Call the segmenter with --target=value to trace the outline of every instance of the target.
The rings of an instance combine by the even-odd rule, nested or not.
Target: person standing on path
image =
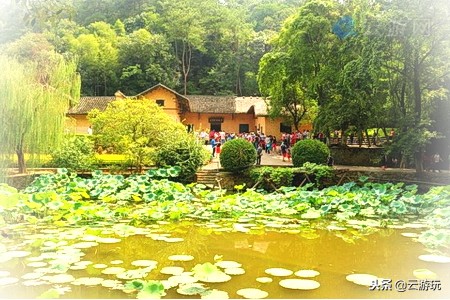
[[[257,152],[256,165],[261,165],[261,158],[263,154],[263,149],[261,145],[259,145],[257,149]]]

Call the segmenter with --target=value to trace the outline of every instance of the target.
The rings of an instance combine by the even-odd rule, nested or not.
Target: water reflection
[[[206,284],[209,288],[227,291],[231,298],[243,298],[235,293],[241,288],[258,288],[268,292],[270,298],[444,298],[450,295],[450,275],[448,271],[448,265],[421,261],[417,256],[427,253],[423,246],[412,239],[401,235],[405,230],[393,229],[382,229],[374,230],[369,227],[361,230],[350,228],[343,230],[327,230],[328,223],[311,223],[308,228],[301,224],[297,224],[288,229],[291,234],[272,227],[265,230],[253,224],[248,224],[239,228],[244,231],[250,227],[249,233],[231,231],[234,227],[231,223],[226,225],[210,223],[181,222],[181,223],[155,225],[139,229],[138,234],[132,233],[132,228],[124,227],[120,243],[104,244],[82,250],[85,255],[80,258],[84,261],[91,261],[95,264],[102,263],[112,266],[111,261],[118,260],[124,261],[118,266],[128,269],[137,269],[131,263],[136,260],[154,260],[158,262],[157,268],[149,273],[145,280],[166,280],[170,275],[160,274],[161,268],[169,266],[179,266],[188,271],[198,263],[213,262],[216,257],[241,263],[246,272],[242,275],[233,275],[231,281],[223,283]],[[0,263],[0,271],[11,272],[5,277],[15,277],[21,280],[17,283],[0,287],[1,298],[34,298],[56,285],[46,284],[35,286],[24,286],[22,276],[37,269],[27,265],[30,257],[40,257],[42,245],[26,236],[30,230],[34,234],[45,232],[45,240],[61,241],[63,236],[77,237],[67,242],[71,244],[80,242],[86,234],[88,228],[57,230],[50,231],[43,228],[38,230],[28,227],[13,239],[2,239],[0,246],[1,251],[22,250],[33,252],[30,256],[13,258]],[[368,273],[383,278],[408,281],[414,279],[413,271],[417,269],[428,269],[437,274],[442,286],[441,291],[413,291],[397,292],[394,288],[390,291],[369,291],[368,287],[357,285],[346,280],[347,275],[355,273]],[[301,269],[317,270],[321,274],[315,278],[321,284],[320,288],[308,291],[290,290],[279,286],[280,277],[269,276],[264,271],[269,268],[286,268],[295,272]],[[126,294],[122,291],[99,286],[86,287],[73,285],[69,283],[62,283],[58,286],[69,286],[71,291],[61,296],[63,298],[134,298],[136,294]],[[67,271],[76,278],[85,277],[100,277],[112,280],[118,279],[113,275],[104,275],[101,270],[90,265],[85,269]],[[119,232],[116,226],[114,230],[104,224],[96,231],[90,230],[89,235],[106,233],[108,237],[116,237],[110,232]],[[187,254],[195,256],[194,261],[180,262],[170,261],[167,257],[178,254]],[[165,298],[194,298],[176,293],[176,288],[168,289]],[[153,239],[158,236],[182,237],[182,241],[170,243],[163,240]],[[256,277],[273,277],[272,283],[258,283]],[[419,232],[418,229],[408,229],[408,232]],[[60,251],[63,246],[59,246],[53,251]],[[293,275],[287,278],[299,278]]]

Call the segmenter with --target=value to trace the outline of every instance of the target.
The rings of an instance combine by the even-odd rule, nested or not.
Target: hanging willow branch
[[[17,154],[19,173],[26,173],[25,154],[33,158],[47,153],[60,141],[64,131],[65,115],[70,105],[72,105],[79,99],[80,79],[76,71],[76,64],[72,62],[67,62],[60,56],[56,54],[52,58],[51,68],[44,71],[34,62],[20,63],[11,57],[0,56],[0,107],[0,123],[2,127],[0,134],[0,167],[4,170],[10,164],[14,154]],[[46,78],[45,83],[36,79],[43,76]]]

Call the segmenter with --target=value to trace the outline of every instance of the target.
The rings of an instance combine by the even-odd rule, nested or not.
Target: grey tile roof
[[[78,115],[82,114],[86,114],[90,111],[95,108],[99,109],[100,111],[104,111],[109,103],[115,100],[115,96],[95,96],[93,97],[81,97],[78,104],[75,106],[69,109],[68,114]]]
[[[203,113],[235,113],[236,111],[235,96],[220,96],[198,95],[190,95],[186,97],[189,99],[190,107],[190,112]]]

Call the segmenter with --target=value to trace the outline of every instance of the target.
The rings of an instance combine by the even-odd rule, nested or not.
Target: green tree
[[[119,63],[122,68],[120,79],[122,90],[128,94],[136,94],[154,85],[162,82],[169,86],[175,86],[177,81],[176,74],[172,68],[174,62],[174,58],[170,50],[170,45],[162,34],[152,34],[145,29],[140,29],[122,38],[119,44]]]
[[[36,154],[48,153],[61,140],[65,119],[65,114],[70,106],[78,100],[80,88],[80,78],[76,71],[76,64],[72,62],[66,62],[61,55],[55,53],[52,48],[34,47],[38,45],[42,46],[46,44],[36,44],[32,36],[26,36],[8,49],[10,54],[16,53],[16,57],[0,55],[0,64],[2,71],[0,75],[0,106],[2,110],[0,114],[0,121],[3,127],[0,138],[2,142],[0,146],[0,152],[3,157],[10,156],[13,152],[17,155],[20,174],[26,172],[25,153]],[[21,48],[24,44],[28,47]]]
[[[334,1],[312,0],[306,2],[295,15],[291,16],[285,23],[279,35],[273,42],[273,49],[268,53],[264,55],[260,62],[260,67],[258,75],[258,84],[263,95],[268,96],[269,112],[274,117],[287,113],[291,116],[291,120],[297,130],[301,120],[308,111],[315,112],[317,105],[322,105],[327,101],[330,94],[329,78],[336,74],[332,63],[333,51],[337,37],[331,31],[332,24],[338,19],[340,7]]]
[[[434,103],[446,97],[445,81],[449,75],[450,63],[448,59],[450,52],[450,40],[448,36],[450,4],[448,1],[409,1],[392,1],[385,11],[392,13],[386,22],[390,25],[390,31],[385,32],[386,49],[385,53],[386,67],[390,72],[390,82],[397,84],[391,87],[391,95],[396,95],[401,113],[400,125],[401,131],[397,141],[401,146],[404,155],[413,159],[417,172],[423,172],[422,157],[424,147],[434,135],[430,130],[430,116]]]
[[[181,73],[184,95],[187,95],[188,80],[192,67],[192,58],[194,50],[204,51],[204,39],[205,31],[204,16],[208,14],[209,7],[202,2],[194,0],[181,0],[176,2],[169,0],[164,0],[159,3],[161,7],[161,23],[167,36],[172,43],[174,48],[174,52],[178,62],[177,70]]]
[[[103,113],[97,110],[91,111],[88,116],[93,125],[94,138],[96,139],[97,144],[106,149],[111,147],[116,153],[122,153],[127,154],[130,160],[140,170],[143,166],[153,164],[158,149],[167,143],[167,139],[177,139],[182,140],[187,133],[183,125],[168,115],[156,104],[147,100],[127,99],[112,101]]]

